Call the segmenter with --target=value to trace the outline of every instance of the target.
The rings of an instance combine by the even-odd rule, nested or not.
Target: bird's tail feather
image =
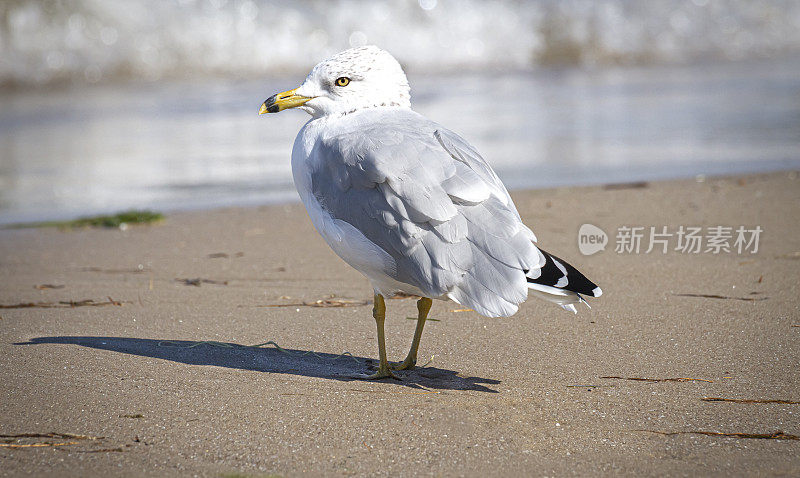
[[[595,284],[567,262],[540,249],[546,263],[539,269],[527,271],[526,275],[530,294],[545,300],[558,304],[563,308],[578,313],[574,305],[582,302],[586,303],[581,294],[592,297],[598,297],[602,295],[602,290]]]

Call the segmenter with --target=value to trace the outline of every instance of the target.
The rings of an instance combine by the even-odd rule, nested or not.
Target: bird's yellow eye
[[[343,87],[347,86],[350,82],[350,79],[346,77],[340,77],[335,80],[335,82],[336,86]]]

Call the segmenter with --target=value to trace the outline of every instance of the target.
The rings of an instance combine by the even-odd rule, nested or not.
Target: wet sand
[[[800,434],[800,404],[703,401],[703,397],[800,401],[800,229],[800,181],[796,173],[664,182],[618,188],[564,188],[513,193],[522,216],[536,233],[543,248],[568,260],[601,285],[605,294],[575,315],[533,299],[513,318],[485,319],[452,303],[435,302],[420,348],[420,369],[400,373],[402,381],[367,382],[347,379],[377,356],[374,322],[370,314],[368,282],[338,259],[316,234],[300,204],[172,214],[163,224],[119,230],[0,229],[0,305],[34,303],[35,307],[0,309],[0,433],[5,435],[58,433],[89,436],[2,438],[2,445],[74,443],[60,446],[0,447],[0,474],[7,476],[219,476],[236,472],[251,476],[435,475],[439,476],[692,475],[795,475],[800,473],[800,441],[786,439]],[[757,254],[615,253],[615,230],[623,226],[762,226]],[[413,332],[414,301],[388,300],[387,343],[390,360],[403,359]],[[582,223],[593,223],[612,235],[607,250],[583,257],[577,248],[577,230]],[[301,304],[324,299],[346,301],[349,307],[310,307]],[[647,381],[626,378],[691,380]]]

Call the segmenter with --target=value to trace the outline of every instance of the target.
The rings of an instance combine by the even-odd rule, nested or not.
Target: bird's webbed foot
[[[403,362],[395,362],[390,364],[390,370],[413,370],[416,365],[416,357],[407,356]]]
[[[402,380],[394,374],[393,374],[390,366],[387,363],[385,366],[381,366],[375,373],[371,374],[363,373],[355,374],[350,377],[357,379],[362,380],[377,380],[387,378],[391,378],[397,380]]]

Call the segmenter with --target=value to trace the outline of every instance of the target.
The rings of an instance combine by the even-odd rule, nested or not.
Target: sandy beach
[[[9,229],[0,232],[0,476],[459,476],[720,475],[779,476],[800,474],[800,235],[800,179],[795,171],[762,175],[514,192],[512,197],[543,248],[571,262],[601,286],[605,294],[575,315],[532,299],[512,318],[486,319],[451,302],[435,302],[421,342],[419,368],[400,374],[402,380],[368,382],[349,379],[348,374],[365,371],[377,352],[369,282],[334,255],[313,228],[301,204],[173,213],[161,224],[110,230]],[[758,252],[689,253],[670,250],[633,253],[614,251],[615,234],[622,226],[666,227],[673,232],[681,226],[761,226]],[[387,345],[390,361],[404,358],[414,330],[414,300],[387,300]],[[587,257],[578,252],[578,228],[588,222],[609,234],[606,250]]]

